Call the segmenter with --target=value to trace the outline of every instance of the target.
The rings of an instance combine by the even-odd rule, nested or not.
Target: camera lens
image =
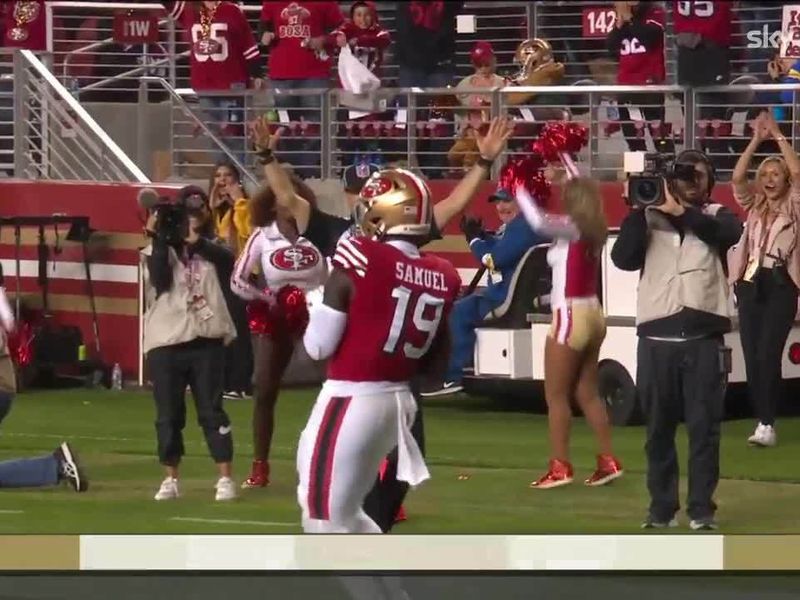
[[[655,181],[651,179],[645,179],[637,182],[635,193],[636,197],[638,198],[640,203],[645,204],[649,203],[656,199],[658,195],[658,188]]]

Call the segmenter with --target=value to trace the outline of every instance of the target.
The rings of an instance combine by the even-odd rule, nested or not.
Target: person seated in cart
[[[496,208],[501,225],[498,231],[492,234],[485,232],[480,219],[465,216],[460,223],[471,251],[488,273],[488,285],[484,291],[469,295],[457,301],[450,316],[451,353],[445,379],[440,386],[423,394],[428,397],[452,394],[463,390],[462,374],[472,363],[476,338],[475,329],[488,315],[505,301],[513,274],[523,256],[532,247],[546,240],[534,232],[521,214],[515,200],[508,190],[499,188],[489,198]],[[502,278],[495,282],[491,276],[498,273]]]

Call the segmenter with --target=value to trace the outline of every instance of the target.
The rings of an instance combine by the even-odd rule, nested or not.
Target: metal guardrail
[[[126,155],[33,52],[24,49],[14,54],[14,175],[21,178],[38,179],[84,180],[149,183],[148,179],[135,163]]]
[[[9,176],[13,174],[14,162],[14,98],[13,89],[14,83],[13,76],[13,51],[8,49],[0,49],[0,176],[4,175]]]
[[[386,164],[403,164],[416,168],[429,178],[459,177],[476,157],[470,129],[483,133],[491,115],[509,115],[516,128],[508,149],[512,153],[526,151],[546,120],[569,120],[584,122],[589,130],[589,142],[578,158],[597,179],[617,180],[621,175],[623,153],[627,150],[677,152],[685,148],[704,148],[716,163],[721,179],[729,173],[749,138],[748,122],[761,108],[777,108],[777,121],[796,149],[800,146],[800,132],[792,117],[799,99],[800,85],[746,84],[690,89],[679,86],[563,86],[457,90],[468,95],[482,95],[488,104],[479,110],[459,106],[452,88],[430,89],[380,89],[373,97],[355,97],[341,90],[247,91],[234,97],[228,92],[199,95],[189,88],[169,92],[174,100],[172,127],[173,176],[183,177],[190,168],[206,172],[220,156],[230,155],[253,173],[253,154],[245,135],[245,124],[264,115],[284,131],[279,155],[304,176],[338,178],[343,168],[364,157]],[[318,108],[281,108],[299,97],[315,97]],[[789,104],[771,96],[781,93],[792,94]],[[227,117],[227,123],[220,124],[219,114]],[[211,129],[214,137],[201,135]]]

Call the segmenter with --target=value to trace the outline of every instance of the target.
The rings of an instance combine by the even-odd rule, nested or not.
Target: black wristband
[[[260,164],[265,165],[269,164],[275,160],[274,154],[271,149],[267,149],[256,152],[256,155]]]
[[[486,158],[481,155],[476,162],[476,165],[486,168],[487,170],[491,170],[494,161]]]

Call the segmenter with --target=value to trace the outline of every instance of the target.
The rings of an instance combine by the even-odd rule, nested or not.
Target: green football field
[[[187,450],[182,475],[182,499],[158,504],[152,498],[163,476],[156,459],[152,401],[148,393],[70,390],[28,392],[18,397],[0,432],[0,458],[26,457],[52,451],[61,440],[73,441],[88,471],[92,486],[87,494],[75,494],[68,488],[0,491],[0,533],[295,533],[300,531],[295,492],[294,456],[297,438],[313,402],[315,390],[292,390],[281,393],[272,469],[273,484],[266,489],[242,491],[240,498],[233,503],[216,503],[213,498],[216,475],[191,409],[186,432]],[[616,429],[615,443],[627,475],[609,487],[590,489],[578,484],[550,491],[532,491],[527,484],[544,470],[547,456],[546,424],[544,416],[505,409],[489,400],[459,396],[428,401],[425,410],[431,480],[410,494],[406,504],[410,519],[396,528],[396,533],[635,533],[648,503],[644,480],[643,429],[637,428]],[[725,422],[722,452],[722,478],[717,495],[721,533],[800,533],[797,509],[800,501],[800,420],[783,419],[779,424],[780,446],[766,451],[747,447],[745,440],[752,427],[751,420]],[[250,461],[249,400],[227,403],[234,426],[237,480],[246,476]],[[578,418],[573,429],[573,461],[579,478],[587,476],[593,467],[593,443],[586,425]],[[686,438],[681,430],[678,446],[682,464],[686,464]],[[681,515],[681,528],[670,533],[687,531],[685,515]]]

